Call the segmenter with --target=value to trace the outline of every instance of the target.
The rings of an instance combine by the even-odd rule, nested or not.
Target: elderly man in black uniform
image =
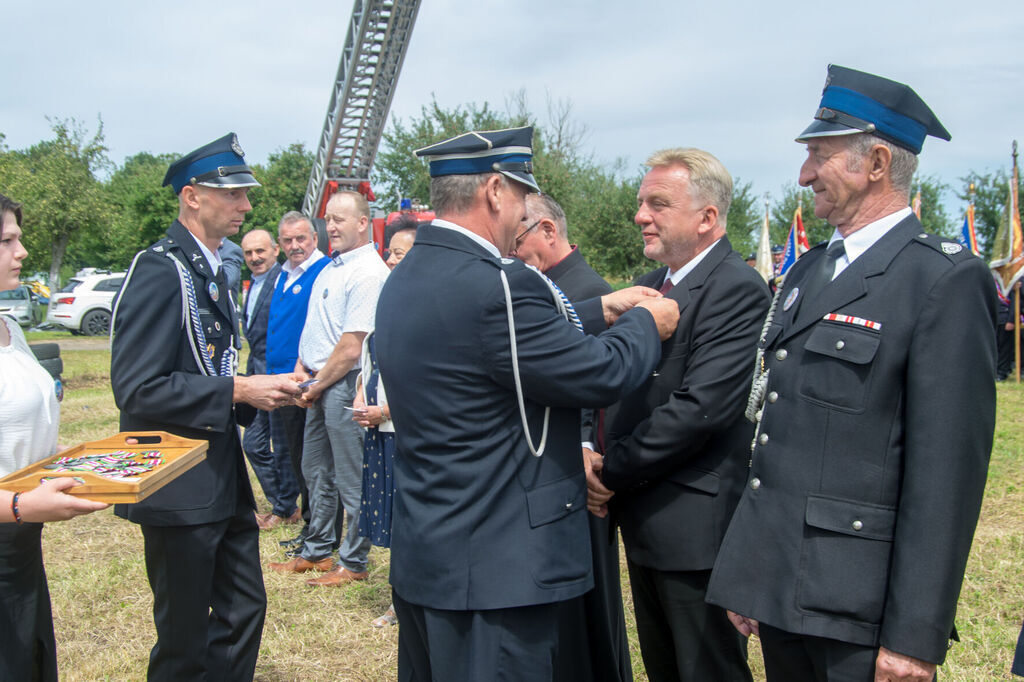
[[[258,184],[245,162],[235,134],[229,134],[172,163],[164,180],[178,194],[179,214],[168,230],[167,237],[136,256],[113,307],[111,381],[122,430],[164,430],[184,437],[210,440],[205,460],[139,504],[115,506],[116,515],[142,525],[147,570],[153,594],[157,641],[150,654],[149,680],[251,680],[254,674],[266,604],[258,553],[258,531],[253,512],[255,505],[243,458],[235,412],[252,417],[252,407],[269,411],[301,394],[294,376],[236,376],[238,325],[216,248],[225,237],[237,233],[249,209],[248,189]]]
[[[815,191],[815,214],[837,228],[829,242],[806,252],[789,272],[764,325],[748,416],[758,421],[747,485],[722,545],[708,591],[708,600],[734,612],[731,617],[741,633],[759,632],[768,680],[931,680],[946,655],[959,593],[981,503],[994,427],[995,295],[987,266],[956,242],[925,233],[908,205],[910,183],[925,136],[951,138],[926,104],[905,84],[831,65],[816,120],[796,139],[808,146],[799,182]]]
[[[577,315],[543,276],[507,256],[525,225],[525,196],[538,189],[532,174],[531,127],[468,133],[416,152],[430,159],[431,199],[439,218],[419,228],[415,246],[387,280],[379,300],[375,331],[382,378],[388,386],[389,407],[398,431],[392,535],[391,580],[399,622],[399,678],[409,680],[552,680],[558,644],[557,603],[577,598],[593,586],[586,511],[586,490],[579,440],[579,408],[610,403],[645,379],[659,357],[659,338],[675,326],[679,309],[650,290],[628,290],[583,303],[579,312],[585,328],[616,324],[598,336],[584,336],[572,321]],[[638,301],[646,310],[624,310]]]

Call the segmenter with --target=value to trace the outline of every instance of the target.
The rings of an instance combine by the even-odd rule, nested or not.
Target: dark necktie
[[[674,286],[674,284],[671,279],[666,279],[665,281],[659,290],[663,295],[668,293]]]
[[[824,258],[822,258],[819,264],[818,270],[807,279],[804,289],[804,296],[815,296],[826,286],[831,282],[835,271],[836,261],[845,254],[844,240],[840,239],[831,243],[828,247]]]

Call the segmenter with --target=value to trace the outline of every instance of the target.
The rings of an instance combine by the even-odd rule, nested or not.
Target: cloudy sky
[[[624,161],[634,171],[652,150],[667,146],[700,146],[718,155],[734,175],[753,183],[756,193],[774,192],[795,179],[804,151],[791,140],[811,119],[830,62],[883,75],[913,85],[952,134],[952,143],[929,139],[923,152],[921,170],[953,184],[970,169],[983,171],[1008,167],[1011,140],[1024,137],[1024,4],[1021,0],[827,3],[795,1],[747,2],[523,0],[515,4],[482,0],[423,0],[391,112],[407,119],[434,95],[443,107],[484,100],[502,109],[509,94],[523,88],[543,124],[548,99],[572,102],[574,120],[588,129],[585,145],[602,162]],[[114,162],[139,151],[184,152],[234,129],[250,160],[262,161],[273,151],[297,140],[315,150],[352,9],[350,2],[168,2],[5,1],[0,59],[0,130],[10,148],[24,148],[50,135],[47,117],[78,118],[93,129],[100,115]],[[960,202],[950,195],[949,208],[958,212]]]

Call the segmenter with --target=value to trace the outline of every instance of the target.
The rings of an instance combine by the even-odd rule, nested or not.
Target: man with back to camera
[[[613,682],[633,679],[622,602],[617,533],[612,531],[608,519],[588,514],[593,562],[595,587],[580,600],[572,600],[558,613],[563,626],[559,633],[560,648],[570,653],[559,658],[569,668],[556,671],[556,678],[566,679],[574,674],[578,679]],[[584,260],[581,250],[569,242],[567,219],[562,208],[552,196],[543,194],[529,194],[526,199],[526,227],[516,236],[512,255],[541,271],[574,303],[611,293],[613,288]],[[596,411],[585,408],[581,414],[581,430],[584,440],[590,438]],[[586,623],[584,628],[578,627],[581,620]]]
[[[951,137],[921,98],[907,85],[866,73],[832,65],[814,121],[797,139],[808,147],[798,181],[815,192],[815,214],[836,227],[831,239],[804,254],[788,273],[760,337],[758,367],[747,416],[758,421],[748,482],[721,547],[708,591],[708,601],[728,609],[741,634],[760,633],[768,680],[932,680],[954,634],[954,615],[984,489],[995,418],[993,281],[986,264],[956,242],[925,233],[909,206],[910,184],[926,134],[947,140]]]
[[[223,239],[238,232],[250,207],[248,189],[259,185],[246,164],[235,134],[229,134],[171,163],[165,178],[179,197],[179,216],[168,229],[167,237],[137,255],[114,303],[112,318],[111,382],[122,431],[163,430],[185,437],[210,441],[205,460],[138,504],[115,506],[115,514],[141,525],[147,572],[153,595],[157,641],[151,652],[148,673],[149,680],[252,680],[258,654],[266,603],[258,550],[258,531],[253,514],[255,506],[239,438],[236,411],[243,412],[241,403],[267,411],[290,402],[301,393],[295,376],[235,376],[238,322],[216,251]]]
[[[399,677],[412,680],[552,680],[558,643],[557,603],[579,597],[593,586],[585,507],[586,490],[579,444],[579,408],[613,402],[622,391],[640,384],[656,363],[660,336],[674,327],[678,309],[652,291],[628,290],[583,303],[579,312],[584,326],[593,328],[619,321],[599,336],[586,336],[564,316],[547,281],[517,260],[505,258],[524,226],[526,195],[539,189],[532,173],[532,127],[467,133],[416,152],[430,160],[431,202],[439,218],[418,228],[416,246],[392,273],[380,296],[375,336],[382,377],[388,388],[389,407],[398,433],[392,530],[391,581],[399,622]],[[646,311],[624,311],[639,300]]]

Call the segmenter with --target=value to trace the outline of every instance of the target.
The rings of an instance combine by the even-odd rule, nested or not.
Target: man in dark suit
[[[525,222],[525,196],[538,189],[532,174],[531,127],[507,130],[469,133],[416,152],[430,159],[431,201],[440,218],[419,228],[415,246],[390,276],[381,293],[376,320],[376,340],[382,378],[388,387],[389,406],[398,432],[392,536],[391,580],[399,622],[399,678],[411,680],[552,680],[557,647],[557,603],[580,596],[593,586],[585,507],[586,487],[579,447],[579,408],[609,403],[641,383],[657,362],[659,336],[675,326],[677,307],[649,292],[630,290],[590,301],[579,314],[590,328],[619,320],[600,336],[585,336],[566,318],[575,316],[543,278],[517,260],[506,258]],[[645,310],[622,311],[639,300]]]
[[[752,429],[743,412],[758,334],[770,301],[765,281],[734,252],[726,235],[726,219],[732,192],[732,178],[713,155],[698,149],[666,149],[655,154],[646,162],[650,168],[639,189],[636,220],[645,242],[645,255],[666,265],[636,280],[638,284],[659,289],[679,305],[681,316],[673,336],[663,343],[661,360],[654,374],[640,387],[608,410],[605,420],[603,460],[589,452],[600,475],[591,475],[592,507],[599,507],[609,497],[624,540],[642,655],[650,680],[751,680],[744,639],[732,628],[724,609],[704,603],[706,587],[721,539],[743,488]]]
[[[622,602],[617,533],[613,532],[608,519],[588,514],[595,587],[580,600],[568,601],[558,614],[561,622],[559,663],[566,668],[556,670],[556,678],[587,680],[593,682],[619,682],[633,679]],[[526,197],[526,227],[517,235],[512,255],[539,269],[574,303],[611,293],[613,289],[584,259],[578,247],[569,242],[567,221],[564,211],[554,198],[545,194],[531,194]],[[581,412],[581,431],[584,442],[591,438],[596,410],[586,409]]]
[[[808,145],[798,181],[815,192],[815,214],[837,228],[829,242],[806,252],[788,273],[760,338],[758,368],[747,414],[758,421],[748,482],[721,547],[708,592],[708,601],[728,608],[741,633],[759,632],[768,680],[932,680],[948,649],[959,592],[981,503],[994,428],[995,294],[987,265],[956,242],[925,233],[908,205],[911,181],[926,134],[951,139],[927,105],[905,84],[832,65],[814,122],[796,139]]]
[[[244,464],[236,419],[236,403],[266,410],[291,402],[300,392],[293,376],[235,376],[238,326],[216,250],[222,239],[237,232],[251,206],[246,194],[256,183],[233,133],[189,153],[171,165],[163,183],[172,185],[179,198],[179,216],[168,229],[167,237],[137,255],[113,306],[111,380],[122,431],[163,430],[188,438],[210,440],[205,460],[137,505],[116,505],[114,513],[142,526],[147,571],[153,595],[157,641],[150,654],[149,680],[252,680],[256,664],[266,603],[258,552],[258,530],[253,516],[254,500]]]
[[[265,514],[257,514],[257,523],[261,530],[268,530],[282,524],[295,524],[302,520],[301,513],[296,504],[299,489],[292,470],[286,443],[272,442],[269,424],[269,413],[259,409],[251,424],[244,431],[242,445],[267,499],[272,504],[272,510]],[[277,260],[279,249],[271,234],[265,230],[258,229],[248,232],[242,239],[242,253],[253,276],[241,307],[243,331],[250,347],[246,371],[249,375],[267,373],[266,352],[267,329],[272,295],[281,267]]]

